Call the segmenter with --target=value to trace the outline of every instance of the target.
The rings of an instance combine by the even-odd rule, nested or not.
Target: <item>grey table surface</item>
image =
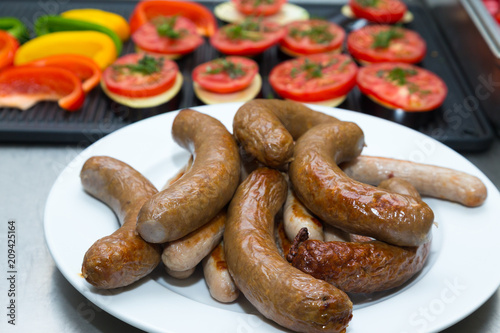
[[[0,270],[2,274],[0,285],[0,302],[2,310],[0,325],[0,332],[138,332],[139,330],[115,318],[91,303],[67,282],[57,268],[46,246],[43,233],[43,218],[45,203],[52,185],[63,168],[75,158],[83,149],[73,146],[50,146],[8,145],[2,144],[0,148],[0,235],[3,257],[0,261]],[[498,291],[471,315],[445,331],[449,333],[482,332],[489,333],[500,332],[500,292]],[[17,249],[16,326],[8,324],[7,310],[9,281],[7,271],[7,224],[9,220],[16,220]],[[496,138],[490,150],[483,153],[467,154],[463,155],[485,173],[498,188],[500,187],[500,173],[498,169],[500,158],[500,140]]]

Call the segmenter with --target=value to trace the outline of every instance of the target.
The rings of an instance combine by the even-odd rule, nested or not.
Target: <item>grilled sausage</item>
[[[481,205],[487,197],[487,189],[480,179],[476,177],[466,173],[447,168],[401,160],[380,157],[360,156],[352,161],[340,165],[344,172],[350,177],[358,181],[370,184],[375,185],[388,178],[396,177],[404,179],[412,184],[421,195],[443,199],[459,203],[463,205],[473,207]]]
[[[295,239],[287,258],[293,266],[317,278],[322,279],[349,293],[368,293],[390,289],[400,286],[422,269],[428,256],[430,248],[430,241],[418,247],[398,247],[374,240],[368,237],[353,234],[349,234],[351,242],[345,242],[345,237],[340,241],[316,242],[306,241],[305,230],[301,230]],[[396,178],[391,178],[380,183],[379,187],[398,193],[409,195],[420,198],[419,194],[411,184],[402,179]]]
[[[172,270],[165,266],[164,265],[166,273],[172,277],[178,279],[186,279],[193,275],[196,270],[196,266],[191,268],[184,271],[176,271]]]
[[[283,223],[287,238],[291,241],[293,240],[301,228],[306,227],[309,234],[309,239],[324,240],[323,225],[317,218],[313,216],[303,204],[298,200],[292,187],[289,185],[288,190],[287,198],[284,205],[283,212]]]
[[[162,255],[162,260],[165,266],[174,271],[185,271],[194,267],[216,247],[221,241],[224,229],[226,218],[226,213],[224,209],[210,221],[198,229],[185,236],[180,239],[165,244]]]
[[[221,241],[210,254],[203,259],[203,270],[205,279],[210,293],[213,298],[220,302],[227,303],[235,301],[239,297],[239,292],[229,272],[225,258],[223,241]]]
[[[127,164],[113,158],[104,156],[97,156],[87,159],[81,171],[81,182],[85,191],[108,205],[117,215],[122,226],[112,234],[96,241],[85,254],[82,266],[82,274],[88,282],[98,288],[108,289],[127,286],[147,275],[159,264],[161,249],[157,244],[150,244],[143,240],[136,232],[136,220],[139,210],[145,201],[157,193],[157,189],[140,173]]]
[[[303,228],[290,248],[287,259],[296,268],[315,277],[326,281],[347,293],[369,293],[386,290],[400,286],[422,269],[429,254],[431,241],[429,241],[417,247],[400,247],[378,241],[362,242],[325,242],[314,240],[307,240],[307,231]]]
[[[309,210],[323,221],[347,232],[369,236],[393,244],[403,246],[417,246],[426,242],[434,219],[434,214],[428,205],[416,198],[391,192],[354,181],[343,173],[337,164],[358,157],[364,144],[363,133],[359,127],[353,123],[343,122],[333,122],[315,126],[297,140],[294,152],[294,159],[290,164],[289,175],[298,198]]]
[[[233,119],[233,132],[235,137],[247,152],[265,165],[275,168],[281,167],[290,161],[293,153],[294,141],[310,128],[318,124],[333,121],[338,121],[336,118],[310,109],[302,104],[297,102],[278,100],[270,100],[256,99],[243,104],[238,110]]]
[[[292,267],[279,254],[274,237],[274,217],[284,202],[287,192],[287,184],[285,179],[276,169],[260,168],[253,172],[249,176],[238,188],[229,206],[227,223],[224,235],[226,262],[237,287],[256,308],[266,317],[289,329],[302,332],[343,332],[352,316],[352,304],[347,295],[333,286],[323,281],[319,280]]]
[[[179,112],[174,121],[172,129],[173,138],[179,145],[191,151],[194,156],[194,160],[190,169],[176,182],[147,201],[140,210],[137,222],[137,230],[145,240],[155,243],[162,243],[178,239],[197,229],[209,221],[230,201],[239,182],[240,170],[240,161],[236,142],[224,125],[214,118],[192,110],[186,109]]]

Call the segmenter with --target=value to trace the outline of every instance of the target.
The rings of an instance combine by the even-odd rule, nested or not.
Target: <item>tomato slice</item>
[[[395,23],[401,20],[407,10],[407,6],[400,0],[349,0],[349,6],[356,17],[367,19],[369,21],[379,23]]]
[[[87,93],[99,84],[101,76],[101,70],[97,63],[91,58],[86,56],[75,54],[62,54],[58,55],[54,55],[39,59],[29,63],[26,65],[39,67],[44,66],[48,66],[64,68],[74,73],[82,82],[82,87],[86,94]]]
[[[204,42],[203,38],[197,33],[195,25],[188,19],[181,16],[157,16],[149,22],[144,24],[133,33],[132,39],[138,48],[144,51],[161,54],[178,55],[183,55],[192,52]]]
[[[112,93],[123,96],[140,98],[143,97],[150,97],[158,95],[164,92],[173,86],[175,82],[177,74],[179,71],[177,64],[173,61],[160,56],[140,54],[129,54],[119,58],[114,64],[109,67],[103,72],[102,79],[107,89]],[[130,68],[136,67],[142,64],[143,70],[135,70]]]
[[[192,21],[196,25],[198,33],[204,36],[212,36],[217,28],[217,22],[214,16],[210,10],[204,6],[198,3],[190,1],[169,1],[153,0],[151,1],[142,1],[137,4],[132,13],[129,21],[131,33],[133,33],[141,26],[158,16],[168,16],[177,15],[185,17]]]
[[[228,55],[240,55],[249,56],[259,54],[263,52],[270,47],[278,43],[283,38],[285,31],[278,23],[257,19],[248,19],[240,23],[229,24],[219,29],[210,39],[212,46],[221,52]]]
[[[193,80],[206,90],[218,93],[230,93],[242,90],[249,86],[258,71],[258,66],[256,62],[248,58],[237,56],[228,56],[230,57],[216,59],[199,65],[193,70],[192,75]]]
[[[269,81],[272,87],[281,97],[297,101],[306,102],[316,102],[340,97],[345,95],[355,86],[357,69],[356,65],[350,56],[343,54],[338,54],[325,53],[301,57],[283,62],[276,66],[271,72],[269,77]]]
[[[381,62],[395,62],[418,63],[425,57],[427,47],[425,41],[418,33],[404,28],[387,25],[369,25],[350,33],[347,39],[347,47],[350,54],[355,58],[362,61],[370,63]]]
[[[40,101],[58,101],[59,106],[64,109],[70,111],[78,110],[84,104],[85,94],[82,88],[80,79],[73,73],[66,69],[48,66],[44,67],[22,66],[17,66],[8,68],[0,72],[0,106],[13,107],[25,110],[29,108]]]
[[[279,12],[282,7],[288,0],[231,0],[237,10],[241,13],[245,15],[262,16],[268,16],[273,15]]]
[[[357,83],[361,92],[393,108],[398,108],[408,111],[426,111],[434,109],[440,106],[443,102],[447,94],[447,88],[445,83],[435,74],[429,71],[410,64],[402,63],[388,63],[373,64],[360,69],[357,76]]]
[[[16,38],[15,38],[6,31],[0,30],[0,70],[13,64],[14,58],[15,53],[19,46],[19,43]]]
[[[291,22],[285,26],[285,35],[280,44],[286,51],[301,55],[313,54],[334,51],[340,49],[345,37],[345,32],[343,28],[334,23],[322,20],[315,19],[311,20],[304,20]]]

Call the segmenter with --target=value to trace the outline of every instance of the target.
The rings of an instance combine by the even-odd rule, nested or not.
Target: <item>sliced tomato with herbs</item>
[[[177,74],[179,71],[177,64],[173,61],[160,56],[156,56],[145,54],[129,54],[119,58],[116,62],[104,71],[102,77],[103,82],[108,90],[112,93],[123,96],[140,98],[155,96],[165,92],[173,86],[175,82]]]
[[[199,65],[193,70],[192,75],[193,81],[199,84],[203,89],[217,93],[230,93],[242,90],[249,86],[254,78],[258,71],[258,66],[256,62],[248,58],[237,56],[231,56],[224,58],[219,58]]]
[[[350,33],[347,39],[347,47],[350,54],[358,60],[370,63],[381,62],[396,62],[417,63],[421,61],[425,56],[427,48],[425,40],[416,32],[404,28],[387,25],[370,25],[354,31]]]
[[[349,5],[353,13],[356,17],[363,18],[369,21],[379,23],[387,23],[385,24],[396,23],[402,19],[407,10],[407,6],[401,0],[350,0]]]
[[[284,4],[288,1],[286,0],[231,0],[237,10],[244,15],[261,16],[268,16],[273,15],[279,12]]]
[[[87,93],[100,83],[102,70],[92,58],[86,56],[75,54],[61,54],[59,55],[54,55],[39,59],[27,64],[27,65],[40,67],[43,66],[48,66],[64,68],[74,73],[82,82],[82,88]]]
[[[83,105],[85,96],[80,79],[73,73],[66,69],[48,66],[44,67],[22,66],[18,66],[8,68],[0,72],[0,106],[7,107],[11,107],[25,110],[31,107],[35,104],[41,101],[58,101],[59,106],[64,109],[70,111],[78,110]]]
[[[189,19],[179,16],[158,16],[151,21],[143,25],[132,34],[132,39],[136,45],[140,50],[153,53],[173,55],[184,55],[192,52],[204,42],[203,38],[196,32],[196,27]]]
[[[447,87],[443,80],[433,73],[427,70],[405,63],[380,63],[364,67],[359,70],[357,77],[357,83],[360,91],[381,104],[395,109],[399,108],[408,111],[425,111],[432,110],[440,106],[443,102],[447,94]]]
[[[242,22],[227,25],[219,29],[210,39],[211,45],[219,51],[228,55],[240,55],[249,56],[259,54],[263,52],[267,49],[276,44],[283,38],[285,31],[278,23],[257,19],[247,19]]]
[[[341,54],[334,54],[325,53],[297,58],[280,63],[272,70],[269,77],[269,81],[272,87],[280,96],[284,98],[302,102],[317,102],[336,98],[344,96],[355,86],[356,82],[357,66],[349,55]]]
[[[13,64],[14,58],[16,52],[19,47],[19,43],[16,38],[15,38],[6,31],[0,30],[0,70]]]
[[[217,22],[214,16],[210,10],[201,4],[191,1],[170,1],[155,0],[151,1],[142,1],[137,4],[132,13],[129,21],[131,33],[133,33],[143,25],[158,16],[169,16],[178,15],[189,19],[196,25],[198,33],[204,36],[212,36],[215,32],[217,28]]]
[[[285,35],[280,44],[285,51],[286,52],[294,54],[303,55],[313,54],[340,50],[345,37],[345,32],[343,28],[334,23],[322,20],[314,19],[312,20],[304,20],[291,22],[285,26]]]

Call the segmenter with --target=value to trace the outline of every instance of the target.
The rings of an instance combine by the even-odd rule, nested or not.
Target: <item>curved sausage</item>
[[[226,262],[237,287],[246,297],[264,316],[289,329],[302,332],[343,332],[352,316],[352,304],[347,295],[333,286],[323,281],[319,280],[292,267],[279,254],[274,237],[274,217],[285,201],[287,190],[287,181],[276,169],[260,168],[253,172],[249,176],[238,188],[229,206],[227,223],[224,235]]]
[[[194,267],[216,247],[221,241],[224,229],[226,218],[226,213],[224,209],[210,221],[198,229],[185,236],[180,239],[165,244],[162,255],[162,260],[165,266],[174,271],[185,271]]]
[[[239,297],[239,292],[229,272],[225,258],[223,242],[220,242],[210,254],[203,259],[203,270],[205,279],[210,293],[213,298],[220,302],[227,303],[235,301]]]
[[[197,229],[209,221],[230,201],[239,182],[240,170],[240,162],[237,145],[234,139],[222,123],[212,117],[193,110],[186,109],[179,112],[174,121],[172,129],[173,138],[179,145],[191,151],[194,156],[194,160],[190,169],[176,182],[147,201],[140,210],[137,221],[137,230],[145,240],[155,243],[162,243],[178,239]]]
[[[326,281],[347,293],[369,293],[386,290],[400,286],[422,269],[429,254],[431,241],[427,242],[417,247],[400,247],[378,241],[362,242],[323,242],[315,240],[307,240],[307,232],[304,228],[298,235],[290,250],[287,259],[296,268],[315,277]]]
[[[290,163],[289,176],[299,199],[307,208],[324,222],[330,224],[347,232],[369,236],[393,244],[403,246],[417,246],[426,242],[434,219],[434,214],[428,205],[416,198],[391,192],[355,181],[348,177],[341,170],[337,164],[355,158],[360,154],[364,142],[362,130],[355,123],[341,122],[335,122],[315,126],[297,140],[294,152],[294,160]]]
[[[483,203],[487,196],[487,190],[482,181],[478,178],[469,174],[451,169],[442,167],[389,158],[366,156],[361,156],[351,161],[341,165],[344,172],[350,177],[358,181],[370,184],[375,185],[388,178],[396,177],[404,179],[412,184],[421,195],[438,198],[460,203],[463,205],[472,207],[479,206]]]
[[[193,275],[196,270],[196,266],[191,268],[184,271],[176,271],[172,270],[165,266],[165,270],[167,274],[174,278],[179,279],[186,279]]]
[[[85,254],[82,266],[82,274],[88,282],[98,288],[108,289],[127,286],[149,274],[160,263],[160,247],[155,244],[150,244],[143,240],[136,232],[136,220],[139,210],[145,201],[157,193],[157,189],[143,176],[129,165],[113,158],[104,156],[96,156],[88,159],[81,170],[81,182],[85,191],[108,205],[117,215],[122,226],[111,235],[101,238],[92,245]]]
[[[239,108],[233,119],[233,132],[236,139],[248,153],[264,164],[273,168],[277,168],[291,161],[293,152],[294,141],[309,129],[318,124],[338,120],[333,117],[320,112],[314,111],[300,103],[291,101],[255,99],[244,104]]]

